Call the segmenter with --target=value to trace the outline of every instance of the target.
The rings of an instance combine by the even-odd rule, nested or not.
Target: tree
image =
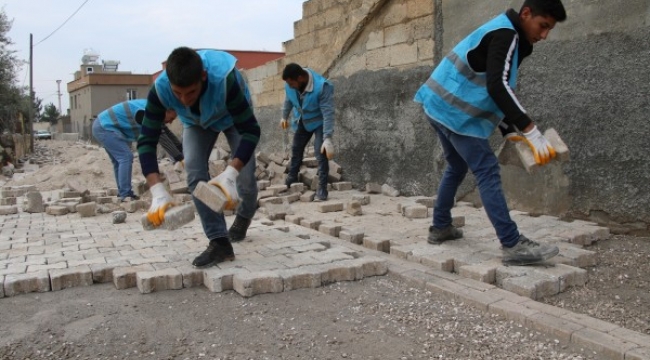
[[[7,35],[11,28],[13,21],[9,20],[5,13],[4,8],[0,8],[0,131],[8,130],[14,131],[18,113],[25,109],[25,98],[24,89],[20,89],[16,84],[16,77],[21,64],[19,60],[15,55],[15,51],[8,48],[14,44]]]
[[[45,105],[43,113],[40,120],[44,122],[48,122],[52,125],[56,125],[60,116],[60,114],[58,110],[54,104],[50,102],[50,104]]]

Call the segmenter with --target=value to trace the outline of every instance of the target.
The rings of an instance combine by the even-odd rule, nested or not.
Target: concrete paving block
[[[217,186],[211,185],[206,182],[200,181],[196,186],[193,192],[193,196],[215,212],[222,213],[224,208],[229,200],[224,193]]]
[[[352,183],[350,182],[336,182],[332,184],[333,188],[338,191],[345,191],[352,190],[353,188]]]
[[[617,338],[630,342],[637,344],[640,346],[650,346],[650,335],[627,329],[619,327],[608,332],[611,335]],[[650,353],[647,354],[650,355]]]
[[[34,292],[47,292],[51,290],[50,278],[47,270],[40,271],[26,274],[18,274],[6,275],[4,281],[4,296],[8,297]]]
[[[113,282],[117,290],[132,288],[137,286],[136,277],[137,272],[150,271],[155,271],[154,267],[150,264],[144,264],[142,265],[126,267],[118,267],[113,269]]]
[[[17,214],[18,212],[18,207],[16,206],[0,206],[0,215],[8,215]]]
[[[312,257],[321,263],[331,263],[339,261],[355,259],[353,258],[355,257],[339,249],[333,249],[331,248],[324,251],[320,251],[312,253]]]
[[[353,216],[359,216],[363,215],[363,211],[362,206],[360,202],[355,200],[353,200],[348,202],[345,206],[345,209],[347,213]]]
[[[364,247],[369,249],[383,252],[387,253],[391,253],[391,247],[390,240],[384,239],[375,238],[373,237],[365,236],[362,243]]]
[[[329,202],[327,203],[319,204],[317,208],[318,211],[322,213],[327,213],[334,212],[343,211],[344,207],[344,206],[343,202]]]
[[[302,202],[311,202],[313,201],[315,196],[315,192],[310,190],[305,192],[301,195],[300,200]]]
[[[49,270],[49,274],[51,282],[51,290],[54,291],[62,290],[68,288],[93,285],[93,281],[92,272],[89,266],[85,265],[86,266],[80,266],[63,269],[53,269]]]
[[[258,186],[258,190],[262,191],[269,187],[271,185],[270,181],[266,180],[260,180],[257,182]]]
[[[69,213],[69,209],[65,206],[59,206],[55,205],[53,206],[48,206],[45,212],[49,215],[58,216],[60,216],[65,215]]]
[[[25,203],[23,211],[29,213],[41,213],[46,210],[44,206],[42,194],[37,191],[31,191],[25,194]]]
[[[329,236],[338,237],[342,226],[330,223],[321,223],[321,224],[318,229],[319,232],[329,235]]]
[[[220,292],[234,289],[233,280],[234,274],[239,274],[250,273],[248,269],[236,267],[230,268],[225,268],[225,269],[213,267],[208,269],[203,270],[203,284],[212,292]]]
[[[144,294],[168,290],[177,290],[183,288],[183,281],[182,274],[176,268],[167,268],[167,269],[151,271],[141,271],[136,274],[136,283],[140,292]]]
[[[563,316],[563,318],[584,326],[584,327],[595,330],[600,332],[607,333],[622,328],[617,325],[598,319],[582,314],[569,311]]]
[[[98,204],[107,204],[114,203],[116,199],[115,197],[109,196],[104,196],[102,197],[97,197],[95,201]]]
[[[388,261],[377,257],[367,256],[356,259],[355,261],[361,264],[362,269],[364,278],[374,276],[385,276],[388,272]]]
[[[534,272],[542,274],[546,276],[550,276],[558,280],[559,284],[559,292],[563,292],[570,287],[583,286],[586,284],[588,275],[586,270],[579,268],[562,264],[558,264],[551,267],[538,269],[534,269]]]
[[[356,194],[352,195],[352,201],[358,201],[362,206],[369,205],[370,203],[370,197],[369,195],[361,194]]]
[[[121,224],[125,222],[127,217],[127,212],[125,211],[117,210],[119,211],[114,211],[111,213],[112,217],[112,223],[115,224]]]
[[[348,241],[355,244],[362,244],[363,242],[364,234],[363,230],[359,229],[346,227],[342,227],[340,232],[339,233],[339,238],[342,240]]]
[[[428,216],[428,209],[425,205],[417,204],[413,204],[415,205],[410,205],[405,207],[403,210],[402,215],[410,219],[414,219],[427,218]]]
[[[560,289],[560,283],[559,279],[547,276],[536,274],[528,274],[530,275],[519,277],[514,277],[505,279],[498,285],[502,288],[520,295],[529,297],[534,300],[541,299],[541,298],[558,294]]]
[[[427,207],[428,208],[433,208],[435,203],[436,198],[434,197],[420,197],[415,200],[416,203],[421,204]]]
[[[650,347],[639,347],[626,351],[624,359],[627,360],[649,360],[650,358]]]
[[[560,254],[551,260],[554,262],[572,266],[580,268],[585,268],[593,266],[597,264],[596,252],[588,250],[583,249],[569,244],[564,244],[560,243],[558,245],[560,249]]]
[[[300,201],[301,195],[301,193],[297,192],[296,193],[292,193],[288,195],[279,197],[281,198],[283,202],[292,203],[299,201]]]
[[[374,183],[367,183],[366,186],[366,192],[370,194],[381,194],[382,192],[382,187],[380,184]]]
[[[234,274],[232,281],[233,281],[233,288],[236,292],[245,297],[250,297],[258,294],[271,293],[278,293],[284,291],[284,283],[282,278],[277,271],[260,271],[262,272],[248,273],[240,273]]]
[[[144,230],[153,230],[157,229],[168,230],[175,230],[193,221],[195,217],[195,210],[193,204],[185,204],[187,205],[174,206],[166,211],[163,222],[160,226],[156,227],[151,224],[148,219],[146,213],[141,216],[140,222]]]
[[[573,334],[577,331],[584,329],[584,326],[580,325],[568,320],[545,313],[540,312],[529,316],[528,316],[524,325],[529,328],[535,330],[545,333],[565,343],[571,342]]]
[[[572,342],[586,347],[603,355],[609,359],[625,359],[625,353],[639,347],[640,345],[623,340],[602,332],[589,328],[583,328],[572,332],[571,339]]]
[[[454,252],[446,251],[438,254],[433,254],[422,256],[420,262],[422,264],[429,267],[446,272],[454,272],[454,263],[455,259],[459,254]]]
[[[298,193],[302,194],[306,189],[305,190],[305,185],[302,183],[294,183],[290,185],[290,189],[288,190],[292,193]]]
[[[286,215],[284,219],[285,221],[296,225],[300,225],[300,223],[303,219],[303,216],[297,215],[293,214],[295,215]]]
[[[316,288],[321,286],[322,280],[322,271],[314,266],[303,266],[301,267],[277,271],[283,280],[284,291],[288,291],[305,288]]]
[[[494,284],[496,281],[496,269],[501,266],[500,262],[495,261],[493,262],[485,262],[477,264],[461,266],[459,267],[458,272],[460,276],[483,282],[489,284]]]
[[[9,197],[11,198],[0,198],[0,206],[15,206],[17,203],[17,198],[13,197]]]
[[[172,195],[179,194],[189,194],[189,188],[186,183],[187,182],[178,182],[174,183],[170,183],[170,192]]]
[[[301,226],[315,230],[318,230],[319,226],[320,226],[321,222],[320,220],[316,220],[302,219],[300,223]]]
[[[505,146],[514,146],[515,152],[519,158],[524,168],[528,173],[532,173],[541,166],[536,164],[533,154],[528,145],[524,141],[510,142],[506,141]],[[549,128],[544,133],[544,135],[556,151],[556,157],[554,160],[565,162],[569,160],[569,150],[565,143],[561,139],[555,129]]]
[[[91,264],[90,267],[92,274],[92,278],[94,283],[105,283],[113,281],[113,271],[115,267],[128,267],[129,263],[125,261],[120,261],[118,262],[107,263],[99,264]]]
[[[453,216],[452,219],[452,225],[458,228],[465,226],[465,217],[463,216]]]
[[[381,193],[386,196],[393,197],[398,197],[400,194],[399,190],[396,189],[387,184],[383,184],[381,187]]]
[[[278,205],[283,203],[283,198],[276,196],[272,196],[274,197],[270,197],[264,198],[259,200],[258,203],[260,207],[265,207],[269,204],[278,204]]]
[[[323,265],[328,270],[322,273],[322,283],[323,285],[337,282],[361,280],[364,276],[362,263],[355,263],[354,260],[342,261]]]
[[[96,207],[97,203],[93,202],[87,202],[89,203],[77,204],[75,207],[76,211],[80,216],[81,217],[92,217],[96,216]]]
[[[495,302],[488,305],[488,310],[492,313],[497,314],[502,316],[509,321],[513,321],[517,322],[521,324],[525,324],[527,318],[535,314],[539,313],[539,311],[528,308],[520,304],[515,303],[505,300],[502,300]]]

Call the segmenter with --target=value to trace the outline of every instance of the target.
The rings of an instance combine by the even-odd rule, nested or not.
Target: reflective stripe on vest
[[[140,130],[139,132],[139,127],[133,115],[130,107],[128,101],[122,103],[125,113],[127,119],[132,129],[135,138],[137,139],[139,136]],[[120,127],[119,121],[112,107],[108,109],[108,114],[115,127],[115,128],[119,129]]]
[[[427,87],[430,89],[447,103],[451,104],[455,107],[474,118],[487,119],[496,126],[502,121],[501,117],[493,112],[480,109],[470,104],[446,90],[437,82],[430,77],[426,82]]]

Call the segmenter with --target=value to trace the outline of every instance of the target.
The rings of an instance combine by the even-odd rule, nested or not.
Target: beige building
[[[91,128],[92,122],[100,112],[120,102],[140,98],[146,98],[152,82],[152,76],[148,74],[135,74],[117,70],[119,62],[115,61],[102,61],[101,65],[97,63],[98,55],[86,54],[82,59],[83,63],[74,75],[75,79],[67,84],[67,88],[70,98],[70,129],[65,129],[69,132],[77,132],[81,139],[91,140],[92,136]]]

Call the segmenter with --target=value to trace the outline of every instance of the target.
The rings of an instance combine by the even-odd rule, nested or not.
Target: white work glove
[[[226,210],[235,210],[240,200],[237,190],[236,181],[237,177],[239,173],[235,168],[229,165],[221,174],[214,178],[209,181],[208,184],[216,186],[221,189],[221,190],[227,198],[227,202],[224,208]]]
[[[284,118],[282,118],[280,123],[281,127],[283,130],[287,130],[289,126],[288,120]]]
[[[158,183],[150,188],[150,190],[152,197],[152,203],[150,208],[147,214],[147,218],[151,224],[157,227],[161,225],[164,221],[164,216],[167,209],[174,206],[172,197],[170,195],[166,190],[162,183]]]
[[[335,152],[333,143],[332,143],[330,138],[326,138],[323,143],[321,147],[320,152],[325,155],[326,155],[327,159],[330,160],[334,158]]]
[[[555,150],[541,133],[535,125],[532,130],[526,133],[523,133],[524,136],[507,134],[506,139],[513,141],[524,141],[529,147],[533,153],[535,161],[539,165],[547,164],[553,158],[555,158],[556,154]]]

